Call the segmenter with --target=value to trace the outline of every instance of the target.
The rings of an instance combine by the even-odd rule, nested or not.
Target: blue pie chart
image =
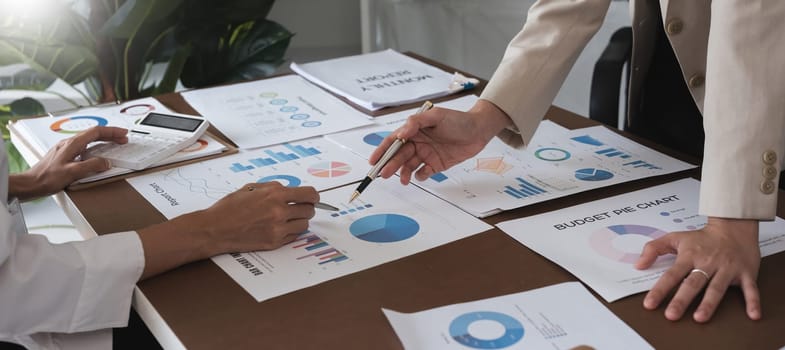
[[[575,172],[575,177],[580,180],[585,181],[601,181],[611,179],[614,175],[610,172],[604,170],[592,168],[583,168],[585,169],[580,169]]]
[[[274,181],[278,181],[286,187],[296,187],[301,184],[301,180],[295,176],[289,175],[272,175],[270,176],[262,177],[255,182],[260,183],[264,183]]]
[[[449,330],[450,336],[459,343],[468,347],[478,349],[500,349],[508,347],[516,343],[522,339],[525,333],[523,325],[516,319],[506,314],[492,311],[478,311],[463,314],[457,317],[450,323]],[[504,328],[504,333],[493,338],[486,337],[479,334],[472,334],[470,327],[474,322],[493,322]]]
[[[375,243],[389,243],[402,241],[412,237],[418,233],[420,226],[414,219],[403,215],[395,214],[374,214],[359,219],[353,222],[349,228],[350,233],[356,237],[362,240]]]
[[[368,134],[363,137],[363,141],[367,144],[371,145],[372,146],[379,146],[384,138],[391,134],[391,132],[389,131],[379,131],[381,132],[376,132]]]

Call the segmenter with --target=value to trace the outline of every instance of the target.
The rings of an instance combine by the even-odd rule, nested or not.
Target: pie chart
[[[592,234],[589,239],[590,246],[599,254],[609,259],[625,263],[632,264],[638,260],[644,244],[651,240],[664,236],[668,233],[658,228],[640,225],[627,224],[625,225],[614,225],[599,229]]]
[[[280,182],[282,184],[286,187],[296,187],[301,184],[301,180],[295,176],[289,175],[272,175],[270,176],[262,177],[255,182],[260,183],[264,183],[274,181]]]
[[[463,314],[455,318],[450,324],[449,328],[450,336],[459,343],[470,348],[481,349],[500,349],[508,347],[516,343],[522,339],[525,333],[524,328],[520,321],[506,314],[492,311],[478,311]]]
[[[375,214],[358,219],[350,225],[349,230],[352,235],[362,240],[375,243],[389,243],[402,241],[412,237],[418,233],[420,226],[414,219],[403,215],[395,214]]]
[[[379,131],[381,132],[376,132],[368,134],[363,137],[363,141],[367,144],[371,145],[372,146],[377,146],[381,144],[382,140],[386,137],[392,133],[389,131]]]
[[[575,177],[580,180],[585,181],[601,181],[611,179],[614,175],[610,172],[604,170],[592,168],[583,168],[585,169],[580,169],[575,172]]]
[[[336,161],[328,161],[315,164],[308,168],[308,172],[312,175],[317,177],[328,178],[336,177],[344,175],[348,173],[352,170],[351,166],[345,163],[340,162]]]
[[[60,133],[73,134],[90,128],[94,126],[104,126],[108,124],[107,119],[96,116],[74,116],[59,120],[50,125],[50,130]]]

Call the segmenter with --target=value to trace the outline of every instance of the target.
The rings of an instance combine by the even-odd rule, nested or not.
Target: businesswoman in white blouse
[[[760,262],[758,242],[758,221],[774,219],[777,200],[777,184],[785,148],[785,6],[785,1],[757,0],[631,0],[633,47],[627,122],[628,129],[680,150],[703,157],[699,213],[709,217],[708,225],[701,230],[671,233],[646,245],[635,267],[646,270],[660,254],[677,253],[675,264],[664,273],[643,300],[645,309],[657,309],[671,292],[675,293],[664,309],[666,319],[677,320],[684,315],[693,299],[701,298],[691,317],[698,322],[708,322],[730,285],[740,286],[743,291],[748,318],[756,320],[762,317],[757,278]],[[370,158],[373,165],[396,136],[410,140],[380,173],[387,178],[400,169],[402,183],[408,183],[412,175],[423,180],[476,154],[496,135],[512,146],[522,147],[531,137],[581,50],[602,24],[611,0],[541,0],[532,6],[523,29],[512,39],[498,68],[475,106],[466,113],[439,108],[411,117],[407,123],[385,140]],[[669,82],[662,74],[677,78]]]
[[[0,341],[20,344],[31,349],[108,349],[112,348],[111,327],[124,327],[128,320],[133,288],[137,281],[187,263],[223,253],[273,249],[291,241],[308,226],[308,220],[314,216],[314,205],[320,197],[312,187],[286,188],[276,183],[250,184],[220,200],[208,209],[187,214],[163,223],[133,231],[108,234],[81,242],[53,245],[43,236],[26,234],[17,201],[56,193],[74,181],[91,173],[107,170],[110,166],[106,161],[96,158],[84,161],[73,161],[90,142],[98,140],[127,143],[126,129],[110,127],[95,127],[60,143],[29,171],[8,176],[8,164],[4,141],[0,141],[0,291]]]

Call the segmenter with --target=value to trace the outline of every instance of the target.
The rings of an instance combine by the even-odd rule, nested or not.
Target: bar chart
[[[289,143],[285,143],[280,146],[286,149],[284,150],[278,150],[268,149],[263,152],[270,157],[259,157],[248,159],[248,164],[243,164],[238,162],[232,163],[229,169],[234,172],[241,172],[264,167],[321,154],[321,151],[313,147],[305,147],[301,145],[294,145]]]
[[[514,178],[519,182],[514,187],[509,185],[504,187],[503,193],[504,193],[514,198],[519,199],[534,196],[545,193],[547,193],[547,191],[536,185],[520,177]]]
[[[312,259],[316,260],[318,265],[324,265],[330,263],[335,263],[350,259],[347,256],[332,246],[317,235],[307,231],[291,243],[291,248],[294,249],[304,250],[307,254],[300,256],[295,259],[299,260]]]

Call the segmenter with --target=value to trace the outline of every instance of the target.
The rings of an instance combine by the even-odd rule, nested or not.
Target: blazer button
[[[680,19],[676,18],[675,18],[668,21],[665,28],[667,33],[670,35],[675,35],[680,33],[683,29],[683,23]]]
[[[768,165],[763,167],[763,177],[769,180],[773,180],[777,175],[778,171],[777,170],[774,166]]]
[[[771,150],[768,150],[764,152],[762,156],[764,164],[771,165],[772,165],[777,161],[777,157],[776,152],[775,152]]]
[[[688,83],[691,88],[697,88],[703,85],[705,81],[705,77],[701,74],[693,74],[689,79]]]
[[[773,182],[769,180],[766,180],[761,183],[760,188],[761,192],[764,194],[772,194],[775,190],[775,186]]]

